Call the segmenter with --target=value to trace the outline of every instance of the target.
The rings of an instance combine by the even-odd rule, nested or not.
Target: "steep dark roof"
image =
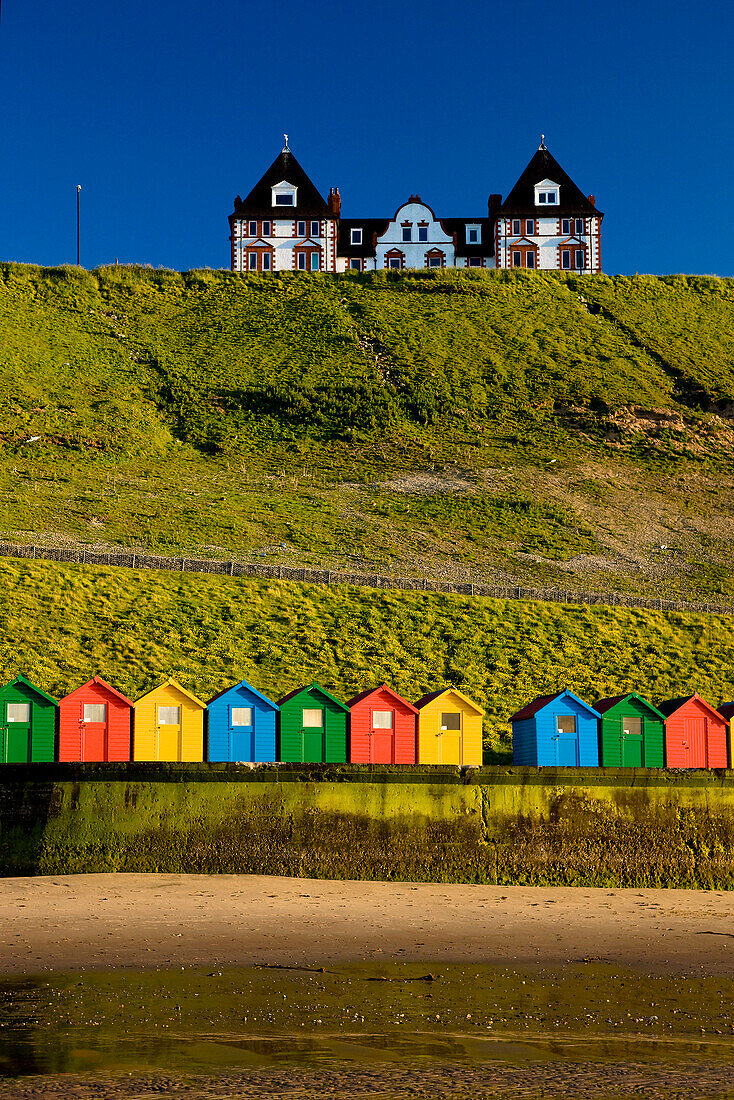
[[[374,234],[381,235],[388,227],[389,219],[364,218],[362,219],[341,219],[339,224],[337,254],[341,256],[352,257],[374,257],[376,253],[374,241]],[[362,228],[362,244],[357,245],[351,243],[351,228]]]
[[[692,695],[685,697],[679,697],[661,702],[657,704],[657,709],[665,715],[666,717],[671,715],[686,703],[696,697]]]
[[[729,702],[727,703],[722,703],[718,708],[718,712],[728,721],[734,717],[734,702]]]
[[[535,699],[510,717],[510,721],[518,721],[528,719],[532,717],[539,711],[552,701],[565,693],[561,692],[556,692],[554,694],[536,697]]]
[[[317,190],[296,159],[292,152],[283,150],[244,200],[235,199],[234,215],[240,216],[273,218],[303,217],[333,217],[327,203]],[[297,187],[297,205],[293,207],[273,207],[272,201],[271,187],[285,180]]]
[[[629,692],[613,697],[606,698],[599,700],[594,703],[594,708],[598,713],[603,714],[625,700],[629,699],[633,699],[644,706],[649,710],[663,717],[662,711],[657,708],[637,693],[638,692]]]
[[[494,257],[494,220],[486,217],[477,217],[475,218],[440,218],[441,225],[448,234],[456,234],[456,255],[466,257]],[[481,227],[481,244],[468,244],[466,238],[466,225],[477,225]]]
[[[545,147],[541,147],[536,152],[501,206],[499,212],[504,215],[534,213],[536,217],[539,210],[547,211],[549,215],[560,214],[596,215],[602,217],[601,213],[580,190]],[[560,204],[543,208],[535,205],[534,185],[546,179],[552,180],[560,186]]]

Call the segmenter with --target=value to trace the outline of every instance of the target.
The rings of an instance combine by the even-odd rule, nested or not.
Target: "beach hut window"
[[[99,722],[104,722],[105,718],[106,704],[95,704],[85,703],[83,710],[83,720],[90,723]]]
[[[642,734],[642,718],[639,716],[625,716],[623,719],[623,732],[625,736],[635,736],[640,737]]]
[[[575,716],[569,715],[559,715],[557,718],[557,730],[558,734],[576,734],[576,720]]]
[[[393,711],[373,711],[373,728],[378,729],[393,729]]]
[[[180,718],[180,708],[177,706],[160,706],[158,709],[158,719],[159,725],[178,725]]]
[[[303,709],[303,726],[309,728],[319,728],[323,727],[323,709]]]
[[[8,723],[28,723],[30,720],[30,704],[26,703],[9,703],[7,707],[7,719]]]
[[[461,729],[461,715],[457,712],[449,712],[441,714],[441,731],[457,731]]]
[[[253,708],[249,707],[232,707],[232,726],[243,726],[248,727],[253,725]]]

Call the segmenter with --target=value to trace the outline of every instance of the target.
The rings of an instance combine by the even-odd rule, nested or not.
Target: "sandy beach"
[[[734,893],[697,891],[543,888],[312,880],[250,876],[92,874],[81,876],[0,879],[0,976],[84,970],[143,969],[183,966],[324,965],[361,960],[476,962],[558,965],[588,959],[642,968],[651,973],[734,974]]]

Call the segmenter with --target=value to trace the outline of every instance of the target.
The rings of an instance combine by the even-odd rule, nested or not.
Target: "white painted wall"
[[[410,202],[400,207],[394,219],[389,222],[384,234],[377,238],[376,253],[377,269],[384,269],[386,265],[386,253],[396,248],[405,255],[404,267],[409,268],[426,268],[426,253],[434,248],[439,248],[445,253],[445,267],[454,267],[455,252],[453,242],[453,236],[446,233],[428,206],[422,203]],[[402,238],[402,221],[412,222],[412,242],[404,242]],[[418,242],[418,225],[420,221],[428,221],[428,241]]]

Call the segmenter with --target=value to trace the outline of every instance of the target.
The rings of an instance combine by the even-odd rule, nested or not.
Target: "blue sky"
[[[118,259],[183,269],[199,266],[226,267],[229,262],[227,218],[236,192],[245,195],[281,149],[284,130],[296,156],[322,192],[339,185],[345,216],[388,216],[414,191],[442,216],[475,216],[485,212],[489,192],[507,194],[545,133],[547,146],[585,193],[594,193],[603,212],[603,268],[608,272],[687,272],[734,275],[732,200],[734,0],[633,0],[596,4],[574,0],[527,0],[523,5],[473,0],[372,0],[368,3],[279,0],[260,5],[240,0],[3,0],[0,36],[0,259],[51,264],[75,261],[75,185],[82,184],[82,263],[88,267]]]

